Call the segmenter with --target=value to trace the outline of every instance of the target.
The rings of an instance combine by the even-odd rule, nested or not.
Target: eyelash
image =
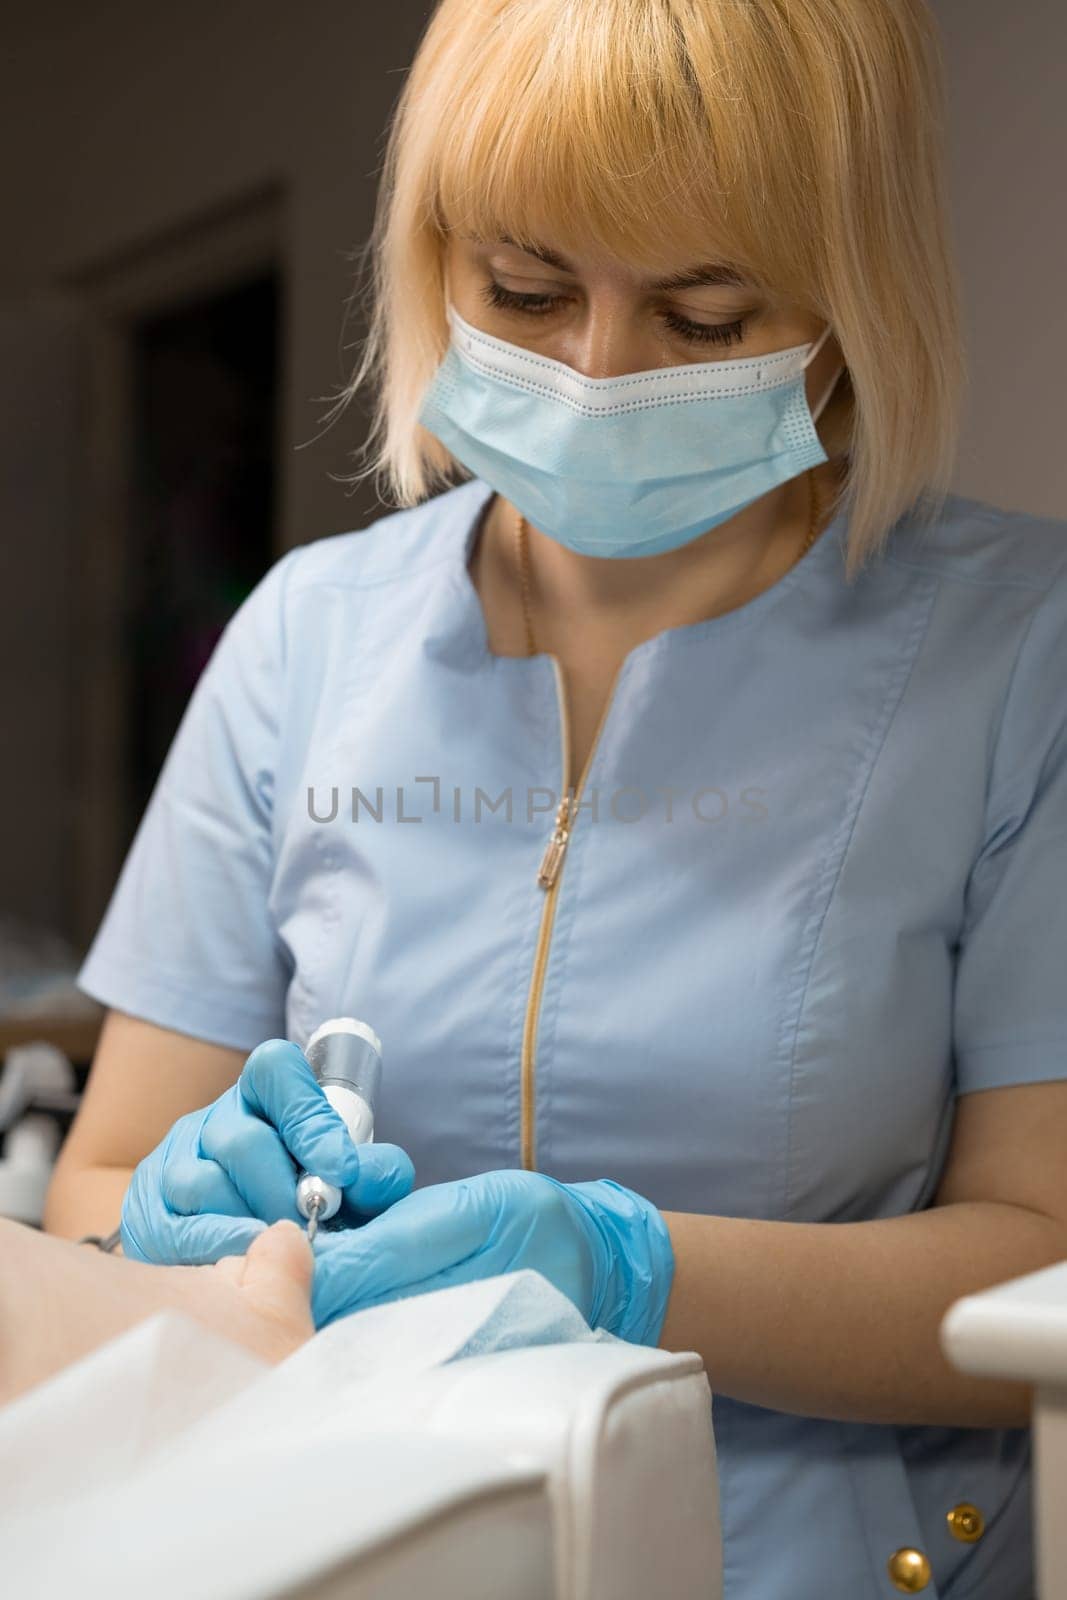
[[[738,343],[743,339],[747,318],[743,317],[731,323],[718,325],[694,323],[667,310],[663,315],[663,320],[670,329],[693,343],[713,343],[723,345]],[[533,315],[543,315],[552,310],[564,297],[556,295],[523,295],[507,289],[493,280],[482,286],[482,296],[489,305],[498,309],[513,310]]]

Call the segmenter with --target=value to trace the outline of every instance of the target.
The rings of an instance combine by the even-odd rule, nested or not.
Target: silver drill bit
[[[309,1215],[307,1223],[306,1235],[309,1244],[313,1244],[318,1230],[319,1215],[324,1203],[321,1197],[315,1195],[309,1202]]]

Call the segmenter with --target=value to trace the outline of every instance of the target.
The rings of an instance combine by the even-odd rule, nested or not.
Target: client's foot
[[[210,1267],[162,1267],[114,1258],[0,1217],[0,1405],[158,1311],[178,1309],[269,1362],[281,1361],[314,1333],[309,1300],[314,1257],[303,1232],[294,1222],[281,1222],[259,1234],[245,1256],[227,1258]]]
[[[315,1333],[310,1307],[313,1255],[303,1230],[292,1222],[282,1221],[265,1230],[252,1243],[246,1255],[224,1258],[213,1266],[164,1269],[173,1281],[175,1304],[197,1320],[247,1348],[268,1362],[280,1361]]]

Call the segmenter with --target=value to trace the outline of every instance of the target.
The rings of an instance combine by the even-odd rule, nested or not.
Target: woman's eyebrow
[[[662,279],[648,281],[643,287],[653,291],[668,292],[709,285],[750,286],[751,281],[737,268],[725,263],[706,263]],[[558,270],[574,274],[574,269],[561,255],[547,247],[533,244],[522,245],[508,235],[500,234],[496,242],[511,246],[535,257]]]

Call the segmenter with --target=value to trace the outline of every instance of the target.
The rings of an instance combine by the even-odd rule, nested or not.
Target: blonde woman
[[[345,1209],[317,1242],[312,1304],[317,1324],[376,1301],[531,1265],[623,1338],[702,1352],[715,1396],[727,1600],[865,1600],[907,1592],[950,1600],[1031,1596],[1029,1390],[950,1369],[937,1330],[951,1300],[1067,1255],[1067,695],[1066,525],[1001,511],[949,493],[962,377],[956,278],[946,238],[938,45],[921,0],[447,0],[433,14],[397,107],[372,245],[372,333],[348,393],[378,383],[369,465],[397,506],[364,531],[312,541],[279,559],[235,616],[195,691],[80,981],[111,1008],[86,1099],[53,1189],[49,1223],[60,1232],[121,1226],[126,1253],[158,1261],[215,1259],[294,1210],[295,1167],[310,1163],[345,1191]],[[326,1016],[366,1017],[385,1044],[380,1146],[350,1146],[297,1048]]]

